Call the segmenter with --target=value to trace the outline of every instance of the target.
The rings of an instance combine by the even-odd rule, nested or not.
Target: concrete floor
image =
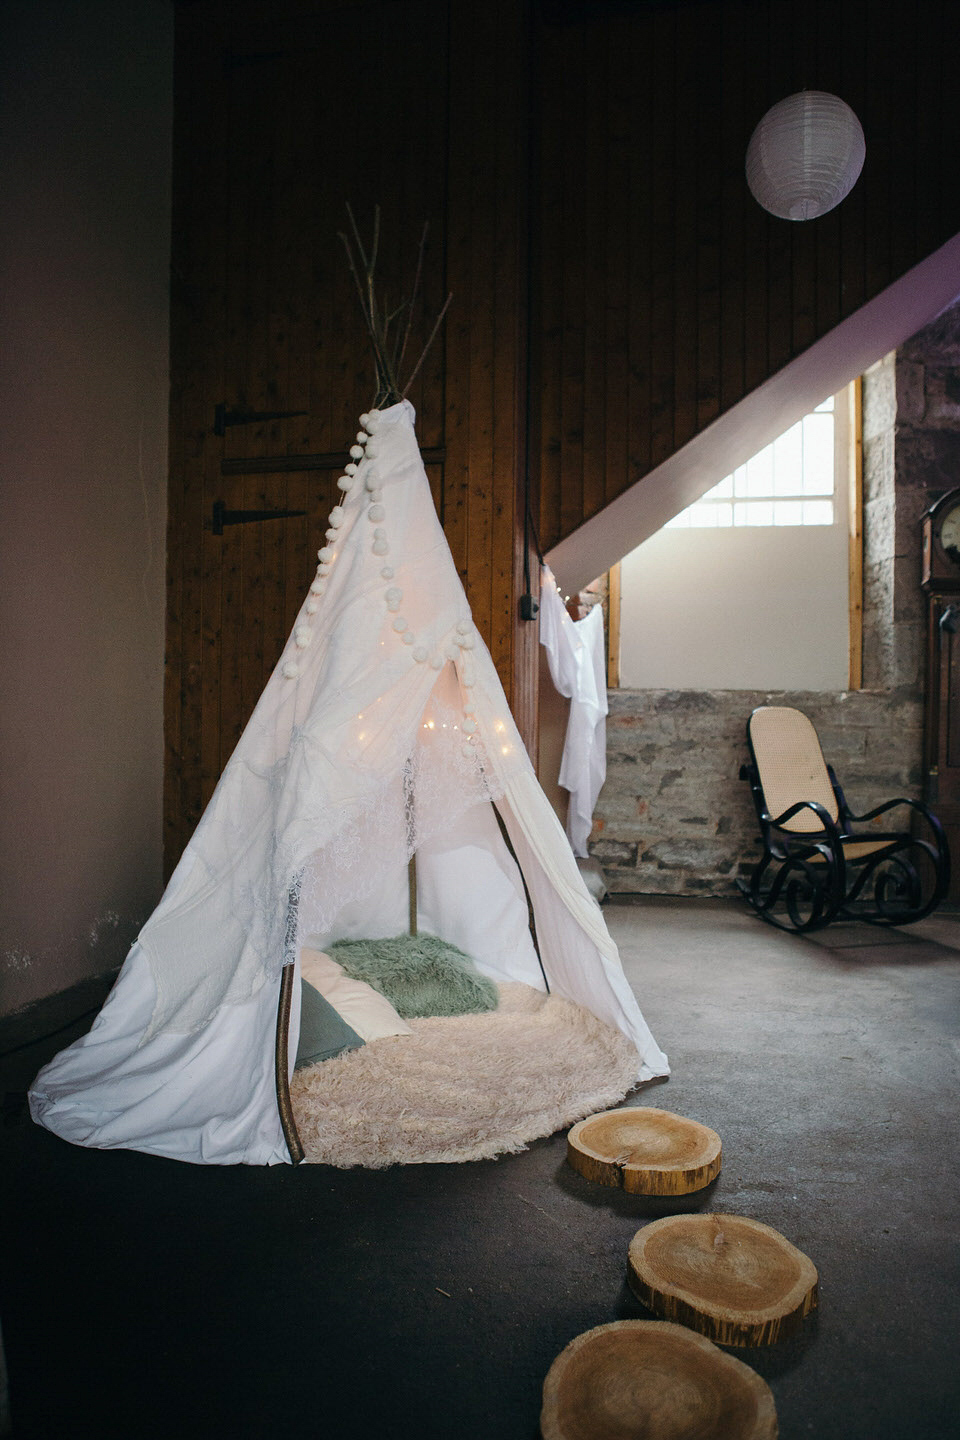
[[[840,924],[812,940],[783,935],[749,916],[738,902],[648,899],[604,908],[647,1019],[673,1065],[673,1076],[630,1097],[703,1120],[723,1136],[724,1168],[714,1186],[681,1204],[645,1201],[591,1186],[565,1166],[562,1135],[499,1162],[375,1172],[195,1168],[136,1154],[76,1150],[33,1126],[10,1104],[2,1136],[6,1174],[0,1298],[16,1437],[280,1436],[416,1437],[420,1440],[534,1440],[542,1379],[554,1356],[575,1334],[609,1320],[645,1314],[624,1286],[626,1244],[646,1219],[683,1208],[744,1213],[774,1226],[810,1255],[821,1273],[821,1308],[795,1340],[774,1348],[735,1352],[765,1376],[776,1397],[782,1440],[930,1440],[960,1435],[957,1112],[960,999],[960,917],[940,915],[900,933]],[[5,1068],[9,1088],[52,1047],[15,1056]]]

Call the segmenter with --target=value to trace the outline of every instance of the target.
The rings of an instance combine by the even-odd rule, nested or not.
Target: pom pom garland
[[[351,462],[344,467],[346,474],[353,476],[357,474],[358,467],[355,463]]]
[[[310,590],[314,595],[322,595],[326,589],[326,583],[324,579],[318,577],[311,583]]]
[[[356,437],[357,442],[361,445],[364,445],[370,438],[370,437],[365,430],[361,429],[358,433]]]
[[[299,666],[296,662],[291,660],[284,663],[282,670],[283,676],[288,679],[295,679],[300,675]]]
[[[352,459],[358,461],[362,459],[364,455],[363,448],[358,444],[354,444],[350,449],[350,455]]]
[[[333,559],[334,555],[332,548],[325,546],[318,551],[318,558],[321,563],[328,563]]]
[[[392,579],[395,573],[393,567],[389,566],[384,566],[381,570],[380,574],[383,579],[388,580]]]
[[[375,539],[372,548],[374,554],[378,556],[386,555],[389,551],[389,545],[385,539]]]
[[[385,507],[381,504],[372,504],[368,511],[368,517],[372,522],[382,521],[385,517]]]
[[[418,663],[424,663],[428,657],[428,652],[426,648],[422,646],[417,646],[413,652],[413,659]]]
[[[386,601],[389,608],[394,608],[399,605],[402,598],[402,591],[397,587],[391,587],[386,592]]]
[[[329,522],[330,526],[336,529],[342,525],[344,519],[345,513],[343,509],[340,505],[335,505],[331,511],[329,517]]]
[[[413,644],[415,638],[413,634],[410,630],[406,630],[402,633],[401,638],[404,644],[411,645]]]
[[[466,733],[471,734],[475,733],[477,730],[477,722],[470,715],[466,715],[462,723],[462,728]]]
[[[313,633],[311,629],[307,624],[296,627],[294,634],[295,643],[298,648],[306,648],[312,643]]]
[[[318,567],[318,575],[324,576],[328,574],[331,568],[330,564],[323,562]]]
[[[457,623],[456,630],[461,635],[470,633],[472,627],[469,621],[462,620]]]
[[[375,467],[371,467],[366,471],[365,484],[367,489],[371,491],[380,485],[380,475],[378,471]]]
[[[379,455],[379,445],[373,440],[367,442],[366,449],[367,458],[371,460],[375,458]]]
[[[361,422],[369,432],[373,433],[379,428],[380,420],[380,411],[375,409],[369,412],[365,417],[361,417]]]
[[[319,608],[319,604],[317,600],[313,599],[308,599],[305,605],[305,610],[307,614],[312,615],[316,613]]]
[[[393,623],[393,629],[401,634],[408,629],[408,624],[404,618],[398,616]]]
[[[359,416],[359,424],[365,429],[369,429],[369,414],[364,413]]]
[[[338,479],[337,484],[338,487],[341,491],[346,492],[350,491],[353,487],[354,481],[353,477],[345,474]]]

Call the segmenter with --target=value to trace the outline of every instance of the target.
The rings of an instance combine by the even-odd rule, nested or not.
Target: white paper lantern
[[[838,205],[852,189],[861,172],[865,156],[864,134],[856,115],[846,103],[835,95],[817,91],[803,91],[778,102],[762,117],[751,138],[746,153],[746,179],[751,192],[763,209],[781,218],[799,221],[811,219],[826,213]]]

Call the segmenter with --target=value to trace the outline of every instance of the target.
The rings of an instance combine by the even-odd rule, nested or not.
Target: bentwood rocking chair
[[[901,926],[924,918],[942,901],[948,890],[950,869],[946,837],[938,819],[922,803],[898,797],[860,816],[853,816],[832,768],[825,763],[816,730],[807,716],[792,708],[770,706],[753,710],[746,729],[751,763],[741,768],[740,778],[749,781],[760,825],[763,854],[748,880],[736,883],[758,915],[778,927],[802,933],[819,928],[838,918]],[[881,817],[898,807],[904,807],[905,829],[881,829]]]

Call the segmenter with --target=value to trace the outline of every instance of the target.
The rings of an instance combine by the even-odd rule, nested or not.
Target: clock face
[[[960,568],[960,503],[950,509],[942,520],[939,529],[939,538],[942,549],[949,559]]]

